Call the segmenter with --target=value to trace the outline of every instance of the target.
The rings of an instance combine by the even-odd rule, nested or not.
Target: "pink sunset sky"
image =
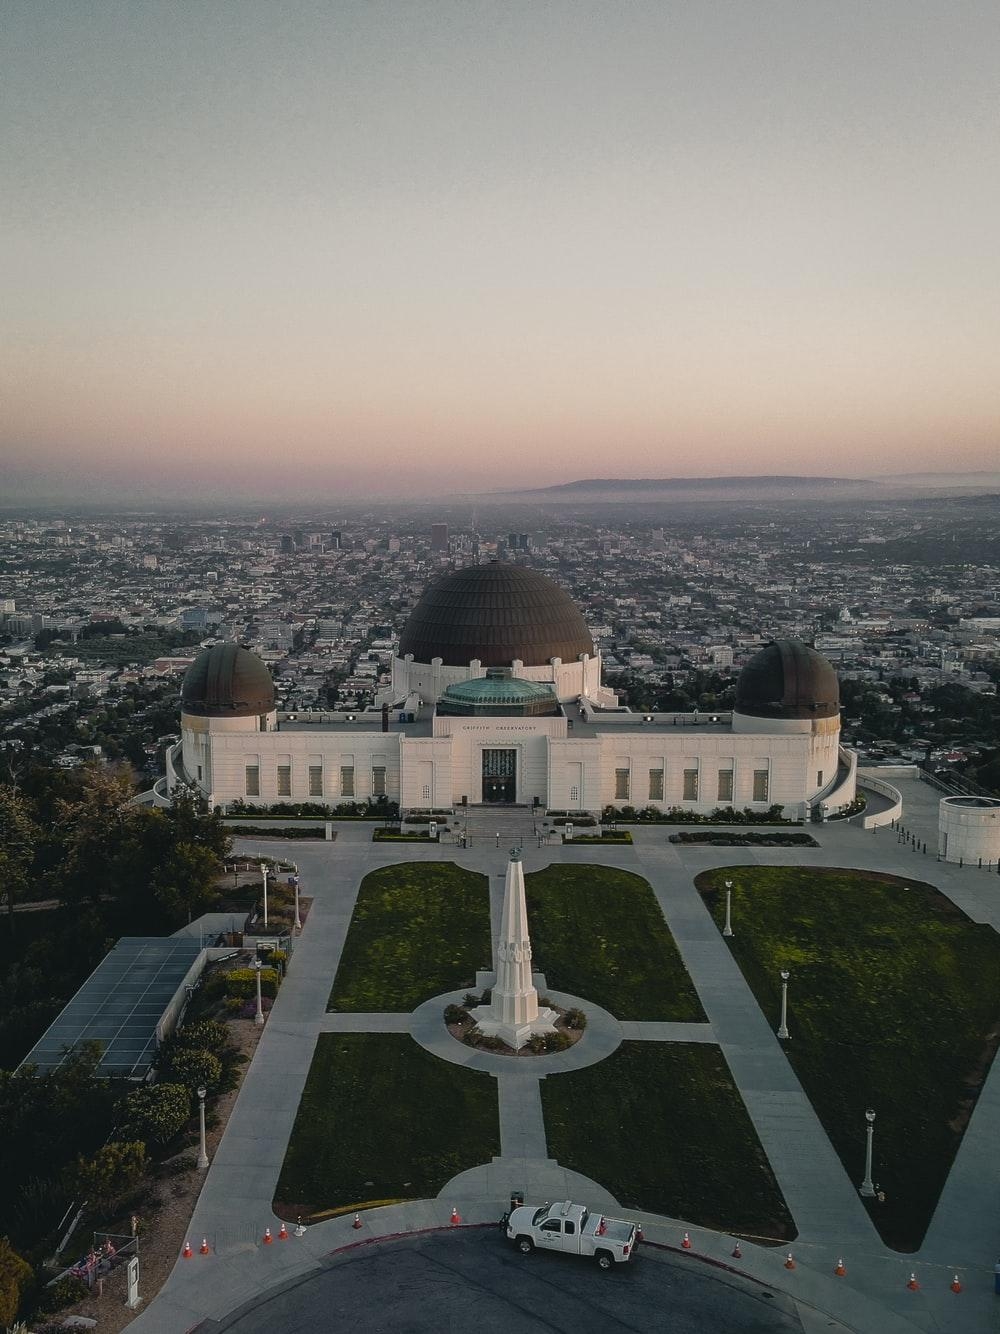
[[[615,0],[255,2],[13,0],[5,8],[0,153],[5,271],[0,327],[0,465],[9,497],[430,495],[588,477],[789,473],[853,476],[995,468],[1000,457],[1000,94],[1000,9],[993,0],[950,5],[928,0]]]

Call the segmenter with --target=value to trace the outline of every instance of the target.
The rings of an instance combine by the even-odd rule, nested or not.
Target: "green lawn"
[[[794,1226],[755,1131],[719,1049],[715,1045],[629,1042],[598,1065],[543,1080],[541,1090],[549,1152],[563,1166],[591,1177],[612,1192],[627,1207],[661,1213],[720,1230],[781,1240],[795,1237]]]
[[[705,1020],[704,1012],[648,882],[637,875],[612,867],[555,864],[524,878],[535,969],[545,973],[548,986],[593,1001],[621,1019],[691,1021]]]
[[[434,1197],[456,1173],[488,1161],[500,1152],[497,1086],[491,1076],[437,1059],[403,1034],[320,1034],[275,1194],[275,1209],[282,1217],[306,1216],[385,1201]]]
[[[492,966],[487,878],[447,862],[398,864],[373,871],[363,881],[328,1005],[329,1010],[362,1012],[409,1011],[432,996],[473,985],[476,971]]]
[[[780,1005],[780,969],[790,970],[788,1057],[853,1182],[863,1179],[866,1105],[876,1110],[874,1179],[886,1193],[885,1203],[871,1205],[872,1217],[887,1243],[905,1251],[919,1247],[995,1049],[1000,1018],[1000,939],[989,927],[975,924],[934,888],[916,881],[860,871],[765,867],[731,867],[703,873],[695,880],[720,926],[724,918],[724,879],[734,881],[732,951],[765,1013],[777,1024]]]

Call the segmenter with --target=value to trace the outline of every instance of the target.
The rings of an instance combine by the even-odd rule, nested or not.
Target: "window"
[[[575,1226],[575,1222],[566,1220],[564,1228],[565,1235],[571,1236],[575,1234],[576,1229]]]
[[[426,784],[422,786],[422,800],[429,802],[431,797],[431,786]]]
[[[375,798],[385,797],[386,793],[386,770],[385,766],[374,766],[372,769],[372,796]]]
[[[542,1224],[541,1231],[560,1233],[560,1224],[558,1220],[548,1220]]]
[[[579,788],[576,784],[570,787],[570,801],[576,804],[579,800]]]
[[[752,799],[756,802],[763,802],[768,800],[769,794],[769,771],[766,769],[758,769],[753,771],[753,792]]]
[[[197,777],[200,783],[202,779],[202,766],[198,764],[197,769]]]
[[[822,770],[817,771],[817,775],[816,784],[817,788],[822,788],[824,775]]]
[[[354,779],[354,766],[341,766],[341,795],[345,797],[353,797],[355,794]]]
[[[322,765],[310,765],[308,772],[308,791],[310,796],[323,796],[323,770]]]
[[[698,770],[695,768],[688,768],[683,771],[683,800],[688,801],[698,801]]]
[[[277,765],[277,796],[291,796],[291,765]]]
[[[259,765],[247,765],[245,769],[245,794],[248,796],[260,796],[260,774]]]
[[[630,793],[630,770],[627,768],[617,768],[615,772],[615,800],[621,800],[628,801]]]
[[[717,799],[720,801],[731,802],[733,798],[734,786],[734,773],[732,769],[718,771],[718,782]]]
[[[664,771],[661,769],[651,769],[649,772],[649,790],[648,795],[650,801],[662,801],[664,793]]]

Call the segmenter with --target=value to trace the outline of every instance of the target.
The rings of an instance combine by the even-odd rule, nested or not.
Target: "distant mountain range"
[[[871,486],[869,480],[828,477],[774,476],[730,476],[695,478],[617,479],[584,479],[535,489],[534,495],[552,495],[571,492],[578,495],[615,491],[647,493],[651,490],[691,491],[714,490],[752,490],[838,488],[842,487]]]

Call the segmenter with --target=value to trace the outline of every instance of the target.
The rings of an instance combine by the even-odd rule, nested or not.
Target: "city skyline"
[[[990,227],[1000,204],[992,55],[1000,38],[1000,12],[982,2],[954,11],[914,0],[842,5],[516,4],[303,4],[202,7],[12,6],[4,66],[6,136],[1,147],[10,262],[2,329],[0,454],[8,499],[255,499],[428,497],[588,478],[785,474],[853,477],[996,468],[999,260]]]

